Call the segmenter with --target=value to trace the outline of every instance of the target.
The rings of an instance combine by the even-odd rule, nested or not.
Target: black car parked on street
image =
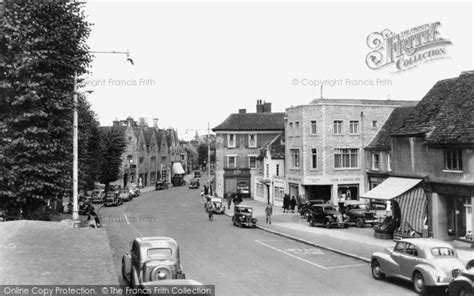
[[[310,226],[324,226],[328,228],[337,227],[342,227],[347,228],[350,224],[344,220],[343,214],[339,212],[338,207],[334,205],[330,204],[316,204],[312,206],[307,220]]]

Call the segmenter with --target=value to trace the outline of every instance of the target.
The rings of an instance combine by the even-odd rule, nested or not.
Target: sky
[[[473,69],[473,7],[471,2],[387,1],[376,2],[266,1],[217,2],[183,1],[88,1],[84,7],[87,20],[93,24],[88,42],[91,51],[127,51],[134,64],[128,63],[126,54],[96,53],[81,91],[89,93],[88,98],[102,125],[111,125],[114,119],[145,117],[151,126],[154,118],[159,118],[159,127],[177,129],[179,138],[189,140],[197,133],[207,134],[208,124],[212,129],[241,108],[255,113],[257,99],[272,103],[272,112],[283,112],[290,106],[307,104],[314,98],[347,98],[420,100],[438,80],[459,76],[462,71]],[[388,61],[387,51],[368,47],[369,35],[388,30],[404,39],[429,27],[435,22],[436,39],[450,42],[432,45],[428,59],[425,54],[415,67],[408,69],[410,56],[405,51],[401,57],[401,72],[393,62],[379,69],[371,69],[366,62],[368,54],[375,50],[382,55],[382,61]]]

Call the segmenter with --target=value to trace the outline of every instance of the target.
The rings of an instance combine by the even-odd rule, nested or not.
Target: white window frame
[[[230,148],[235,148],[236,146],[236,134],[228,134],[227,137],[227,147]],[[230,140],[231,136],[233,137],[233,141]],[[232,143],[234,144],[231,144]]]
[[[311,120],[310,125],[311,123],[310,128],[310,134],[312,135],[316,135],[317,133],[317,121],[315,120]]]
[[[295,149],[290,149],[290,154],[291,168],[295,169],[299,169],[300,165],[300,152],[298,148],[293,148]]]
[[[237,155],[228,155],[226,156],[227,160],[226,162],[227,164],[227,168],[237,168]],[[234,166],[231,167],[230,164],[230,158],[234,158]]]
[[[256,148],[257,146],[257,134],[249,134],[248,137],[249,148]],[[251,136],[255,137],[254,138],[253,144],[252,145]]]
[[[390,151],[388,154],[387,152],[387,169],[388,171],[392,171],[392,156]]]
[[[334,135],[340,135],[344,132],[342,130],[343,128],[343,121],[341,120],[334,120],[333,123],[333,131]]]
[[[380,153],[378,152],[373,152],[372,155],[372,166],[371,164],[372,170],[380,170]]]
[[[334,151],[334,169],[358,169],[359,167],[359,149],[357,148],[335,148]],[[355,161],[356,165],[357,166],[352,166],[353,161]],[[336,156],[340,156],[338,160]]]
[[[462,149],[458,149],[452,148],[454,149],[444,149],[444,171],[453,172],[463,172],[462,155]],[[449,155],[450,159],[447,159]]]
[[[317,166],[318,160],[318,153],[317,148],[311,148],[310,153],[311,170],[317,170],[318,168],[318,164]],[[315,160],[313,159],[314,155],[316,157]]]
[[[350,134],[358,134],[359,132],[359,121],[357,120],[351,120],[349,123],[349,130]]]
[[[257,159],[258,155],[248,155],[248,167],[252,169],[257,169]],[[251,158],[254,158],[255,160],[255,165],[253,168],[251,165]]]

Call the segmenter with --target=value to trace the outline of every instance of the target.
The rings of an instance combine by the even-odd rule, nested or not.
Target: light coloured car
[[[377,252],[372,255],[371,260],[371,267],[372,275],[375,279],[380,280],[387,276],[396,277],[404,279],[412,282],[415,292],[419,294],[425,294],[433,287],[447,287],[451,281],[459,275],[464,268],[463,262],[459,259],[456,251],[449,242],[428,238],[413,238],[399,240],[392,250],[388,248],[383,252]]]
[[[216,213],[223,214],[225,211],[225,205],[222,198],[214,197],[212,197],[211,200],[211,202],[213,206],[213,211]]]
[[[141,237],[135,239],[132,244],[131,253],[123,256],[122,261],[122,276],[127,283],[133,287],[142,286],[144,283],[168,280],[172,280],[185,279],[185,274],[182,270],[180,259],[178,244],[174,239],[167,237]]]

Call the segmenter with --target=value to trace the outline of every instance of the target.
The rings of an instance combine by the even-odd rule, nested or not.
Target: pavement
[[[106,284],[115,285],[119,284],[112,259],[107,236],[104,229],[96,228],[81,228],[73,227],[72,220],[64,220],[60,222],[53,222],[21,220],[0,223],[0,263],[0,285],[99,285]]]
[[[284,237],[288,238],[313,246],[328,250],[361,260],[366,262],[370,262],[371,255],[375,252],[379,252],[387,248],[393,249],[396,242],[392,240],[379,239],[374,237],[374,229],[368,226],[363,228],[351,227],[344,229],[328,229],[320,227],[310,227],[304,218],[298,213],[283,213],[282,209],[277,207],[273,207],[272,224],[265,223],[265,210],[266,204],[261,202],[250,199],[244,199],[241,205],[248,205],[253,207],[254,213],[254,217],[258,219],[257,228]],[[461,260],[466,263],[470,260],[474,260],[474,249],[468,243],[453,242]],[[232,217],[233,213],[233,204],[230,209],[226,209],[225,215]]]

